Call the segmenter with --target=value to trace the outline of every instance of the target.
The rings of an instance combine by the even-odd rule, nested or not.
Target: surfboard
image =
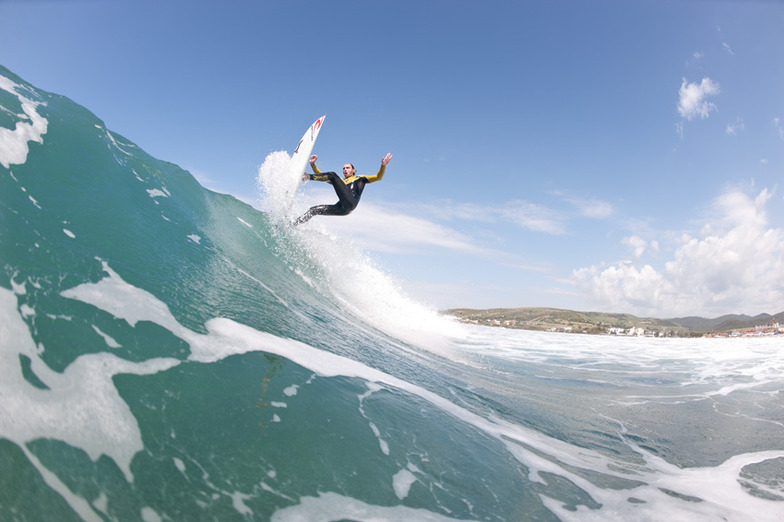
[[[292,154],[286,174],[287,186],[285,189],[285,198],[287,198],[289,211],[293,204],[295,195],[300,185],[311,155],[317,137],[325,119],[325,115],[315,121],[306,131]]]

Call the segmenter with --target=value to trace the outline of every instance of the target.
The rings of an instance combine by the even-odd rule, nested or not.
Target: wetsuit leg
[[[343,181],[334,171],[321,174],[328,177],[338,197],[339,201],[333,205],[320,205],[312,207],[304,214],[294,221],[295,226],[307,221],[316,215],[346,215],[352,212],[356,207],[358,202],[347,185]]]
[[[314,216],[319,215],[348,215],[352,210],[346,210],[340,203],[333,205],[320,205],[312,207],[304,214],[295,220],[293,224],[296,226],[309,220]]]
[[[349,213],[356,208],[358,201],[353,194],[351,190],[335,172],[325,173],[333,187],[339,200],[338,204],[346,209],[345,214],[335,214],[338,215],[344,215]]]

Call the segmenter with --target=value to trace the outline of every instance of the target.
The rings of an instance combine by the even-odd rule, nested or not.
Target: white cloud
[[[708,96],[717,95],[720,91],[719,84],[708,78],[703,78],[699,84],[695,83],[688,83],[686,79],[682,79],[682,84],[679,91],[679,97],[678,110],[682,117],[688,120],[691,120],[698,116],[703,119],[707,118],[711,112],[717,109],[716,105],[706,100]]]
[[[704,53],[700,51],[694,51],[691,56],[690,59],[685,62],[686,66],[690,66],[698,62],[704,58]]]
[[[638,268],[634,262],[626,260],[605,268],[596,266],[574,270],[573,277],[580,288],[594,299],[601,308],[664,317],[698,314],[708,316],[716,316],[728,313],[777,313],[784,309],[784,229],[769,227],[765,208],[772,196],[766,189],[753,198],[738,189],[729,190],[714,201],[712,209],[714,214],[701,232],[702,237],[683,236],[670,261],[666,262],[660,271],[647,264]],[[633,236],[623,241],[641,255],[645,247],[643,239]]]
[[[730,44],[725,41],[723,35],[722,30],[720,26],[718,26],[717,29],[718,32],[722,41],[722,46],[730,55],[734,56],[735,54],[730,45]]]
[[[611,204],[605,201],[591,198],[587,199],[569,196],[564,199],[575,206],[583,216],[593,218],[600,219],[609,217],[615,212]]]
[[[736,135],[737,133],[745,130],[745,124],[739,117],[735,122],[727,125],[726,132],[729,135]]]
[[[364,201],[352,214],[350,219],[322,217],[312,222],[339,237],[344,238],[360,249],[380,253],[429,255],[437,252],[480,257],[492,261],[495,265],[522,271],[547,272],[550,267],[520,256],[510,250],[504,235],[474,225],[478,223],[489,223],[510,222],[531,230],[557,234],[563,232],[562,224],[549,216],[550,211],[543,207],[522,202],[515,204],[511,203],[500,208],[492,208],[470,204],[436,206],[431,204],[418,206],[405,205],[405,213],[401,212],[399,207],[382,206]],[[438,220],[449,220],[456,219],[475,222],[468,228],[475,231],[472,235],[431,220],[426,216],[434,216]]]
[[[370,250],[396,253],[417,250],[423,246],[427,246],[473,254],[485,254],[489,252],[474,243],[472,238],[452,229],[422,218],[404,214],[368,203],[364,203],[352,214],[353,220],[325,217],[319,219],[327,228],[348,237]],[[357,226],[357,221],[361,221],[361,226]]]
[[[598,305],[602,309],[610,311],[620,311],[647,314],[660,308],[663,295],[672,294],[671,284],[663,278],[661,274],[647,264],[638,270],[631,261],[622,261],[603,270],[597,267],[584,268],[574,271],[573,276],[580,288],[587,293]]]
[[[514,200],[501,205],[488,206],[468,203],[456,204],[447,201],[440,204],[419,206],[414,210],[418,215],[429,214],[440,220],[466,220],[485,223],[509,223],[536,232],[541,232],[558,235],[566,232],[561,216],[556,212],[545,206],[520,200]]]
[[[498,210],[493,209],[492,212],[497,213],[502,220],[514,223],[521,227],[532,231],[543,232],[551,234],[563,234],[565,231],[564,226],[553,211],[544,206],[523,201],[515,201]]]
[[[448,221],[463,220],[475,222],[490,223],[497,222],[500,218],[497,208],[489,209],[485,206],[471,203],[455,203],[447,200],[439,203],[427,204],[412,204],[403,206],[407,212],[421,216],[426,215],[430,216],[437,220]]]
[[[626,245],[631,251],[636,259],[640,258],[648,247],[649,243],[636,234],[631,236],[623,239],[622,244]],[[654,240],[654,244],[658,245]]]

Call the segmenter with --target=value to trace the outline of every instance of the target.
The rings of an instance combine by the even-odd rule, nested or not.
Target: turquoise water
[[[37,89],[0,67],[0,494],[0,520],[738,520],[782,520],[784,513],[784,348],[780,339],[630,339],[503,330],[457,324],[405,296],[388,273],[344,239],[326,234],[317,224],[289,230],[274,180],[289,157],[281,151],[259,159],[260,212],[232,197],[205,190],[180,167],[151,157],[126,138],[106,129],[98,117],[64,97]]]

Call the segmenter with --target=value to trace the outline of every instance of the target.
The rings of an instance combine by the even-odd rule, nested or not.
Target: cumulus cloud
[[[469,237],[455,230],[422,218],[401,213],[367,203],[359,207],[353,214],[357,220],[362,220],[362,227],[357,227],[354,221],[340,219],[322,220],[325,226],[362,244],[363,248],[383,252],[406,252],[426,246],[474,254],[485,254],[489,252],[478,245]]]
[[[679,91],[679,97],[678,110],[682,117],[689,120],[699,117],[703,119],[708,118],[710,112],[717,110],[717,106],[705,98],[718,94],[720,90],[719,84],[708,78],[703,78],[699,84],[695,83],[690,83],[685,79],[682,80],[682,84]]]
[[[776,313],[784,309],[784,229],[769,227],[766,206],[773,195],[765,189],[754,198],[735,188],[724,193],[712,203],[713,214],[697,237],[682,235],[671,259],[659,270],[648,264],[639,266],[633,261],[625,260],[606,267],[596,266],[574,270],[574,281],[603,308],[666,317],[695,314],[713,316],[729,313]],[[648,244],[639,237],[633,236],[623,241],[638,259]]]
[[[659,248],[658,242],[654,240],[649,242],[637,235],[633,235],[623,239],[622,242],[632,253],[636,260],[637,259],[641,258],[645,251],[649,249],[654,253],[658,252]]]

